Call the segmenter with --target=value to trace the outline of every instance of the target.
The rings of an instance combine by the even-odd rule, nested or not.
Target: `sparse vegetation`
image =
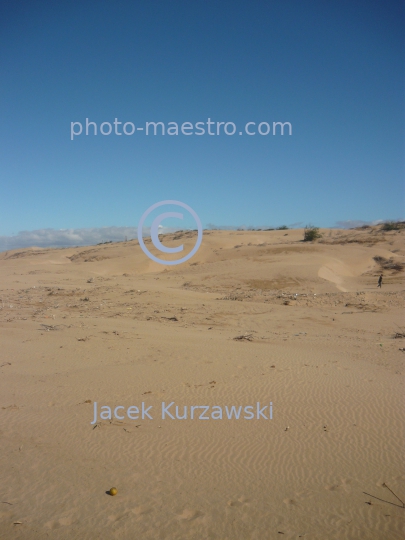
[[[319,228],[309,224],[305,227],[304,234],[304,241],[313,241],[322,237],[322,235],[319,231]]]
[[[289,230],[289,227],[285,225],[283,225],[279,227],[278,226],[277,230]]]
[[[405,267],[403,263],[396,261],[391,257],[390,259],[387,259],[381,256],[376,256],[372,258],[374,259],[374,261],[384,270],[393,270],[397,272],[403,271],[404,267]]]
[[[384,231],[388,231],[399,230],[403,228],[404,228],[404,226],[402,222],[388,221],[384,223],[383,224],[381,228]]]

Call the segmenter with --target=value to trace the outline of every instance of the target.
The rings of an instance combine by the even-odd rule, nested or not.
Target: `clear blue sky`
[[[136,226],[143,212],[155,202],[175,198],[192,206],[204,225],[277,225],[309,222],[324,227],[351,220],[367,221],[404,218],[404,155],[405,5],[403,1],[344,0],[190,1],[4,1],[0,8],[0,237],[26,230],[124,226]],[[147,121],[178,122],[234,121],[238,129],[234,136],[147,136],[138,131],[134,136],[80,136],[71,141],[70,122],[85,122],[86,117],[98,124],[120,120],[142,126]],[[248,122],[289,121],[293,127],[293,136],[239,136],[240,129]]]

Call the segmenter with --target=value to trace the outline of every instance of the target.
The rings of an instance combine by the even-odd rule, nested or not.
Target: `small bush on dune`
[[[381,228],[384,231],[389,231],[398,230],[401,228],[401,224],[398,222],[390,221],[384,222]]]
[[[376,263],[380,266],[382,270],[392,270],[396,272],[401,272],[405,267],[405,266],[402,262],[398,261],[393,261],[395,260],[391,257],[390,259],[387,259],[381,256],[374,256],[373,258]]]
[[[278,226],[277,230],[289,230],[289,228],[285,225],[283,225],[279,227]]]
[[[322,237],[322,235],[319,231],[319,227],[316,227],[311,225],[307,225],[305,228],[304,233],[304,241],[313,241]]]

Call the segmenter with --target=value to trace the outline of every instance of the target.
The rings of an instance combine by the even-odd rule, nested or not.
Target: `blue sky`
[[[123,227],[135,227],[144,211],[158,201],[175,198],[193,207],[203,224],[269,226],[312,223],[324,227],[354,220],[369,221],[404,218],[404,152],[405,10],[403,1],[288,0],[264,1],[63,1],[55,2],[2,2],[0,9],[0,164],[0,237],[8,237],[21,231]],[[70,136],[71,121],[85,123],[86,118],[97,123],[120,121],[142,126],[148,121],[163,122],[235,122],[236,135],[148,136],[140,131],[133,136]],[[292,123],[293,135],[239,135],[246,122],[287,122]]]

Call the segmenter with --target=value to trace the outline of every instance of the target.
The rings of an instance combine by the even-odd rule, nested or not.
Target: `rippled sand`
[[[186,264],[166,268],[147,259],[135,241],[81,248],[51,250],[29,249],[0,254],[0,432],[1,436],[0,539],[202,539],[229,540],[294,538],[351,540],[403,538],[405,509],[398,497],[405,501],[403,410],[403,372],[405,339],[393,336],[404,331],[404,295],[405,231],[385,233],[379,227],[348,231],[324,231],[322,242],[302,243],[303,231],[206,231],[200,251]],[[273,420],[160,419],[161,402],[185,406],[243,406],[273,403]],[[92,425],[94,402],[111,407],[152,406],[154,420],[106,419]],[[179,233],[165,237],[165,244],[193,247],[196,233]],[[377,290],[377,278],[385,264],[383,287]],[[105,492],[114,485],[119,493],[113,498]],[[390,262],[400,266],[389,270]]]

